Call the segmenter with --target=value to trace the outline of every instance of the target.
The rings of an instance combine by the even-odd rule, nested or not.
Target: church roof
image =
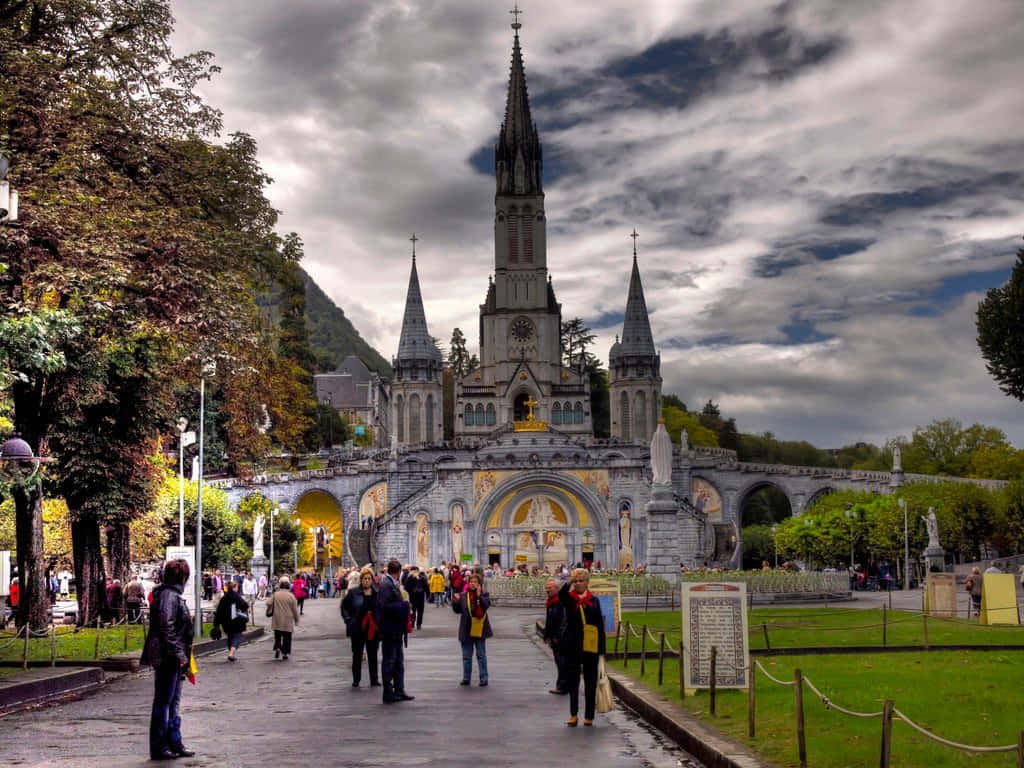
[[[415,255],[413,255],[410,277],[397,358],[399,361],[408,360],[421,360],[428,359],[441,363],[441,354],[428,331],[419,283]]]
[[[520,24],[516,23],[513,27],[515,31],[504,121],[501,126],[495,151],[497,194],[525,194],[536,195],[543,194],[541,179],[542,158],[538,134],[530,112],[525,73],[518,32]]]
[[[636,255],[634,255],[621,340],[613,346],[611,356],[654,356],[656,353]]]

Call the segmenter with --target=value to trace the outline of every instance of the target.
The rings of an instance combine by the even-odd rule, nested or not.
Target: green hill
[[[323,291],[305,271],[301,269],[305,287],[306,309],[306,322],[310,346],[316,358],[318,373],[336,369],[345,357],[351,354],[357,355],[372,370],[389,379],[392,375],[392,368],[386,359],[363,339],[344,313]]]

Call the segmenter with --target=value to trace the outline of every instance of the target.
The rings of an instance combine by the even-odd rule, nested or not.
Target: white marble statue
[[[397,434],[393,433],[391,437],[390,457],[394,460],[397,460],[399,454],[398,451],[398,441]]]
[[[631,513],[630,509],[626,504],[620,510],[619,528],[620,534],[620,550],[625,551],[631,550]]]
[[[659,421],[657,428],[652,438],[650,447],[651,463],[653,475],[653,481],[655,485],[667,485],[671,484],[672,462],[672,445],[668,434],[665,428],[663,421]]]
[[[688,450],[689,445],[688,434],[687,430],[682,427],[680,441],[681,449],[684,451]]]
[[[264,555],[263,542],[263,531],[265,520],[263,513],[259,512],[254,519],[253,534],[253,557],[260,557]]]
[[[929,507],[927,516],[920,516],[926,525],[928,536],[928,549],[940,549],[937,518],[935,514],[934,507]]]
[[[901,454],[901,450],[899,445],[895,445],[893,449],[893,472],[902,472]]]

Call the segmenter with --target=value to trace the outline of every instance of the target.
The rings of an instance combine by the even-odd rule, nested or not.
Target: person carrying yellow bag
[[[465,593],[453,595],[452,609],[455,613],[460,614],[459,637],[462,649],[463,667],[463,676],[460,685],[467,686],[471,683],[473,653],[475,648],[476,654],[480,687],[488,686],[488,675],[485,640],[493,635],[487,615],[490,605],[489,594],[483,590],[480,575],[474,573],[470,575]]]
[[[605,634],[604,619],[599,602],[589,589],[589,571],[580,568],[573,570],[569,581],[562,586],[559,592],[559,599],[565,608],[566,620],[565,640],[561,646],[565,655],[565,673],[569,696],[570,716],[567,725],[575,728],[578,723],[579,695],[579,685],[581,673],[583,678],[585,699],[584,726],[592,726],[595,714],[599,659],[605,654]]]

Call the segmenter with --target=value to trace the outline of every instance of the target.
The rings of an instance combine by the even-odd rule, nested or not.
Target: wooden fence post
[[[664,658],[666,643],[665,633],[663,631],[660,635],[659,657],[658,666],[658,684],[659,686],[663,684],[663,674]]]
[[[685,682],[684,643],[684,637],[681,633],[679,644],[678,663],[679,693],[681,699],[685,699]]]
[[[766,623],[762,621],[762,626],[766,649],[771,649],[768,630]]]
[[[51,633],[50,650],[51,662],[50,666],[55,668],[56,650],[56,629],[55,625],[51,624]]]
[[[887,646],[887,611],[885,605],[883,605],[882,610],[882,644],[883,648]]]
[[[880,762],[880,768],[890,768],[891,740],[891,733],[893,706],[892,700],[886,700],[884,704],[882,719],[882,736]]]
[[[923,621],[924,643],[925,650],[929,649],[928,617],[927,613],[922,613]]]
[[[22,628],[25,634],[23,648],[23,669],[28,670],[28,655],[30,632],[30,625],[27,621]]]
[[[646,649],[647,625],[642,626],[641,640],[640,663],[640,674],[642,678],[645,673]]]
[[[756,726],[755,722],[756,710],[756,666],[751,662],[748,674],[748,736],[753,739],[756,734]]]
[[[624,652],[623,659],[624,669],[628,667],[629,653],[629,643],[631,631],[631,626],[629,622],[625,623],[626,632],[625,633]]]
[[[618,654],[620,637],[622,629],[622,623],[620,622],[616,630],[614,649],[614,653],[617,657]]]
[[[710,687],[709,691],[710,695],[710,713],[713,717],[716,713],[717,668],[717,646],[712,645],[711,649],[710,664],[710,672],[709,677]]]
[[[101,617],[97,616],[96,621],[96,636],[94,650],[94,659],[98,659],[99,655],[101,635],[101,623],[100,618]]]
[[[800,669],[794,669],[794,678],[795,713],[796,721],[799,763],[800,768],[807,768],[804,711],[803,707],[802,686],[803,684],[802,673]]]
[[[1024,768],[1024,730],[1021,730],[1018,735],[1017,754],[1017,768]]]
[[[646,592],[645,597],[645,611],[646,613],[649,609],[649,601],[650,593],[649,588]]]

